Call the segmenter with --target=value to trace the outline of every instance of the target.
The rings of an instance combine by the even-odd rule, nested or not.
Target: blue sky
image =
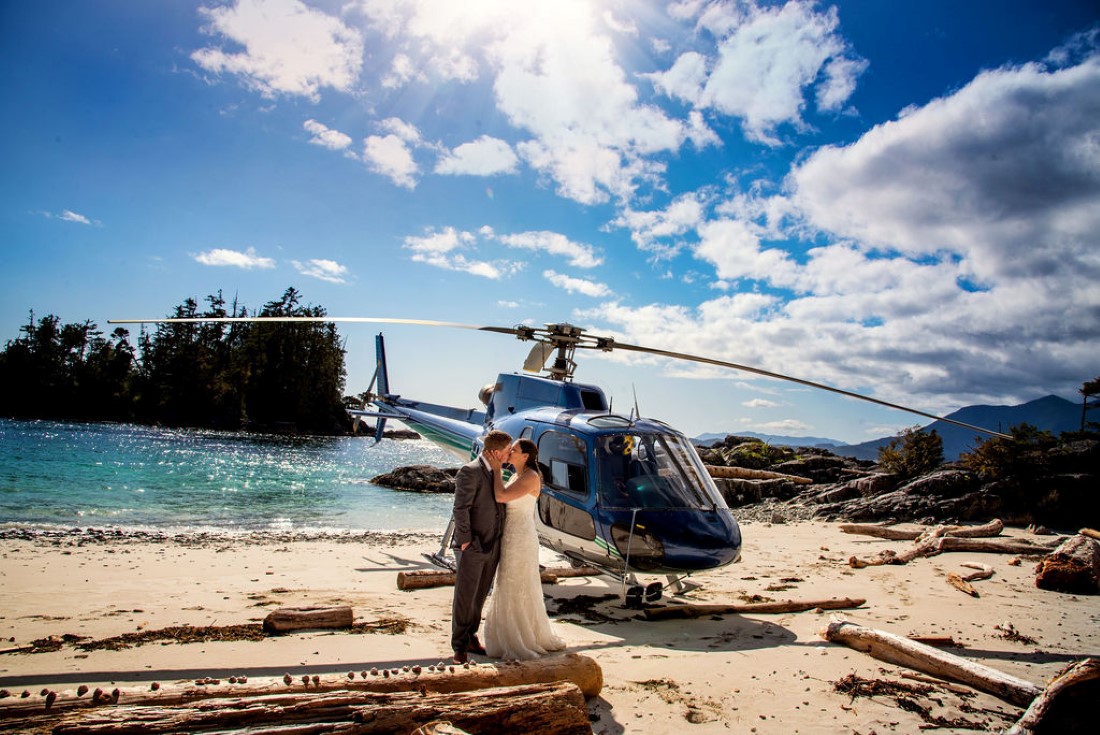
[[[849,0],[833,3],[450,0],[237,0],[230,2],[90,0],[0,5],[0,89],[8,101],[1,125],[0,340],[15,338],[31,310],[73,321],[165,316],[184,299],[218,292],[254,309],[293,286],[331,315],[418,318],[504,326],[568,321],[629,342],[749,364],[942,414],[974,403],[1016,403],[1055,393],[1069,398],[1100,370],[1100,4],[1094,1],[900,2]],[[580,356],[577,379],[602,384],[622,410],[633,404],[693,435],[710,431],[755,431],[863,441],[926,422],[918,417],[772,380],[614,353]],[[386,326],[394,389],[406,395],[469,407],[496,372],[518,370],[528,348],[505,337],[456,330]],[[363,390],[373,367],[372,327],[346,325],[350,393]]]

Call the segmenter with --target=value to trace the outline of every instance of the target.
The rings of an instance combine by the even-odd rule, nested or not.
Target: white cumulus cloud
[[[435,173],[449,175],[470,175],[487,176],[514,173],[518,166],[518,159],[511,147],[506,141],[486,135],[484,135],[474,141],[462,144],[440,158],[435,168]]]
[[[244,252],[221,248],[217,248],[197,254],[194,259],[201,264],[211,266],[227,266],[248,269],[258,268],[263,269],[275,268],[275,261],[270,258],[259,256],[254,248],[250,247]]]
[[[349,271],[347,267],[329,259],[312,259],[304,262],[295,260],[291,261],[292,265],[300,274],[335,284],[346,284]]]
[[[208,46],[190,54],[193,61],[208,72],[238,75],[246,85],[269,98],[282,94],[301,96],[317,102],[321,88],[329,87],[341,91],[352,91],[361,70],[364,44],[361,33],[336,18],[296,0],[239,0],[232,4],[199,10],[207,18],[206,33],[224,40],[233,50],[218,46]]]
[[[531,231],[499,236],[499,240],[509,247],[540,251],[553,255],[566,257],[570,265],[582,268],[592,268],[602,264],[603,259],[597,255],[595,249],[588,245],[571,241],[563,234],[547,231]]]
[[[339,131],[331,129],[314,119],[308,119],[303,125],[304,129],[311,134],[310,143],[334,150],[343,150],[349,147],[352,142],[351,137]]]
[[[413,251],[412,260],[446,270],[456,271],[496,280],[519,270],[523,265],[504,261],[494,261],[470,259],[461,251],[473,249],[477,242],[477,236],[470,232],[457,230],[452,227],[446,227],[439,231],[431,230],[422,236],[406,236],[403,247]]]
[[[703,109],[713,109],[742,120],[747,138],[774,146],[780,143],[775,130],[784,123],[802,127],[807,94],[814,90],[818,110],[833,111],[841,109],[854,91],[856,81],[866,68],[866,62],[854,56],[838,31],[839,23],[835,6],[819,12],[815,3],[804,0],[793,0],[777,6],[761,6],[753,2],[722,4],[681,4],[678,8],[681,17],[698,16],[697,24],[716,38],[716,48],[710,57],[697,50],[683,52],[668,70],[648,75],[659,90]]]
[[[570,293],[578,293],[595,298],[606,297],[612,295],[611,289],[605,284],[588,279],[573,277],[558,273],[552,270],[545,270],[543,275],[551,284]]]

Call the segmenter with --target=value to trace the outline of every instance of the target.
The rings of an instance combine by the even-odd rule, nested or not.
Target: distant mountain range
[[[736,431],[738,432],[714,433],[705,433],[693,438],[692,442],[698,445],[709,445],[722,440],[729,434],[759,439],[769,444],[781,446],[818,446],[830,449],[835,446],[847,446],[844,441],[819,437],[804,437],[764,434],[748,431]]]
[[[946,418],[1007,433],[1009,428],[1024,423],[1049,431],[1056,436],[1065,431],[1079,430],[1081,420],[1081,405],[1054,395],[1050,395],[1017,406],[1001,406],[979,405],[965,407],[949,414]],[[771,444],[786,446],[811,446],[825,448],[837,455],[877,461],[879,448],[889,443],[895,437],[886,437],[857,444],[847,444],[841,441],[818,437],[797,437],[734,431],[736,432],[702,434],[692,440],[697,444],[710,444],[723,439],[728,434],[758,438]],[[925,431],[935,430],[942,438],[945,461],[953,461],[985,440],[985,435],[938,419],[921,429]]]

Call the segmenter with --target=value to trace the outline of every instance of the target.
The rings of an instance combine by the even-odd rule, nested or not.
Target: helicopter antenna
[[[634,407],[633,409],[635,417],[641,419],[641,414],[637,396],[636,385],[632,383],[632,388],[634,399]]]

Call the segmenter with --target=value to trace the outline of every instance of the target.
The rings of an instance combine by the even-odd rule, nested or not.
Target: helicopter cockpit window
[[[723,507],[724,503],[691,446],[685,438],[668,434],[614,434],[601,437],[597,443],[597,455],[600,469],[601,503],[610,507],[659,509],[678,508],[702,508]]]
[[[546,431],[539,440],[539,450],[540,468],[543,474],[544,482],[551,486],[584,496],[588,495],[586,446],[583,440],[575,435],[554,431]]]

